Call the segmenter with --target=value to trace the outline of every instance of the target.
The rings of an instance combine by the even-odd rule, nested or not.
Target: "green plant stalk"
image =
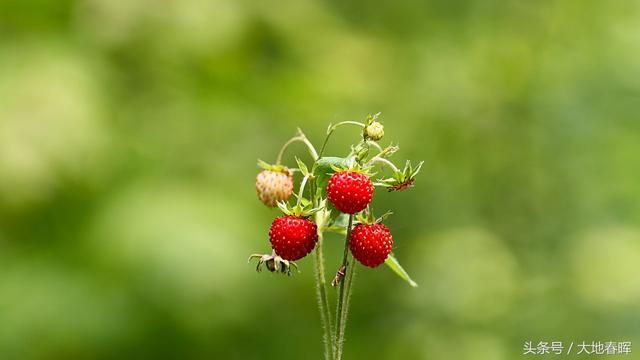
[[[354,216],[350,214],[346,233],[342,265],[340,269],[344,271],[343,277],[339,283],[339,291],[337,299],[336,322],[333,329],[331,318],[332,318],[327,291],[323,252],[324,228],[329,214],[324,210],[315,214],[315,222],[318,228],[318,240],[315,251],[315,273],[316,289],[323,330],[324,360],[342,360],[346,325],[356,265],[355,259],[349,255],[349,241],[352,230]],[[301,142],[305,144],[314,162],[312,170],[323,155],[327,144],[333,132],[339,127],[346,125],[352,125],[366,128],[365,124],[353,121],[345,121],[334,125],[330,125],[319,153],[301,130],[299,128],[297,134],[283,145],[277,157],[277,162],[279,166],[285,151],[292,143]],[[305,185],[309,185],[309,196],[314,208],[318,207],[321,198],[318,194],[316,180],[313,174],[306,174],[301,183],[298,197],[297,208],[300,208]],[[380,153],[369,160],[368,165],[377,162],[387,165],[396,172],[400,171],[395,165],[383,157],[386,150],[376,143],[368,141],[364,135],[360,145],[365,143],[378,149]],[[350,156],[354,155],[353,148]]]
[[[390,161],[384,158],[377,156],[371,159],[370,159],[368,163],[371,164],[375,163],[376,162],[384,164],[388,166],[395,172],[400,172],[400,170]]]
[[[298,198],[297,201],[296,208],[301,208],[302,200],[304,192],[304,189],[309,179],[309,175],[305,175],[307,176],[304,176],[301,182],[300,187],[298,194]]]
[[[323,229],[325,219],[320,219],[320,213],[316,214],[316,224],[318,228],[318,241],[315,252],[315,276],[319,307],[323,329],[324,359],[341,359],[346,321],[354,269],[350,270],[345,284],[344,278],[340,285],[340,291],[338,299],[337,320],[335,331],[332,330],[331,315],[327,293],[323,251]],[[298,134],[284,145],[278,157],[278,164],[286,148],[295,141],[301,141],[308,147],[315,164],[323,155],[327,144],[332,134],[338,127],[346,125],[365,126],[361,123],[350,121],[346,121],[330,126],[319,153],[316,152],[313,146],[300,129],[298,129]],[[342,265],[348,267],[348,243],[354,216],[350,215],[345,242],[345,247]],[[314,207],[318,206],[317,185],[314,178],[310,178],[311,197]],[[302,195],[302,191],[300,191],[299,201]]]
[[[341,336],[338,340],[338,344],[336,354],[336,359],[340,359],[342,358],[344,339],[347,320],[350,302],[353,280],[355,275],[356,265],[357,265],[352,256],[350,256],[352,267],[344,280],[345,284],[345,290],[343,300],[343,308],[341,314],[342,321],[341,322],[341,328],[339,332]]]
[[[331,321],[331,312],[327,293],[325,269],[324,266],[323,243],[324,240],[323,231],[324,224],[326,220],[324,217],[324,211],[316,213],[315,220],[318,230],[318,240],[315,251],[315,270],[316,290],[318,298],[318,302],[323,330],[324,358],[327,360],[332,360],[334,355],[333,352],[333,333]],[[318,205],[318,200],[316,195],[317,191],[316,179],[312,179],[310,186],[310,197],[313,201],[314,208]]]
[[[318,228],[318,241],[315,251],[315,271],[316,291],[318,298],[318,305],[321,317],[323,332],[324,358],[328,360],[333,358],[333,334],[331,320],[331,313],[327,293],[323,251],[323,226],[325,219],[321,218],[321,213],[317,213],[315,221]],[[298,129],[298,133],[283,145],[277,157],[277,164],[280,164],[285,151],[290,145],[296,142],[301,142],[305,144],[315,164],[320,157],[312,143],[308,139],[301,129]],[[314,178],[306,176],[302,182],[298,198],[298,206],[301,201],[305,183],[309,181],[310,198],[315,208],[318,204],[318,199],[316,195],[317,186]],[[328,139],[328,135],[325,140],[325,144]]]
[[[314,259],[315,271],[316,292],[318,297],[317,301],[321,317],[321,321],[323,330],[324,360],[333,360],[334,355],[333,350],[333,335],[331,319],[332,315],[330,310],[326,284],[326,277],[324,265],[323,244],[324,237],[323,232],[324,223],[326,219],[322,218],[325,212],[318,212],[315,216],[315,222],[318,227],[318,242],[316,246]],[[307,147],[314,161],[314,165],[320,159],[322,152],[319,156],[314,147],[300,128],[297,136],[289,140],[282,148],[278,156],[278,163],[280,162],[286,148],[291,144],[297,141],[303,142]],[[315,208],[318,204],[317,187],[315,180],[312,176],[309,180],[310,197]],[[329,135],[325,138],[324,145],[328,141]],[[302,190],[299,195],[299,201],[301,200]],[[307,180],[306,176],[303,181]]]
[[[321,230],[319,230],[318,235],[319,237],[315,252],[316,287],[318,299],[318,304],[320,311],[323,330],[324,356],[325,359],[333,359],[333,334],[331,320],[331,315],[327,293],[324,265],[323,248],[323,234]]]
[[[318,156],[317,152],[304,133],[298,128],[298,134],[294,137],[287,141],[281,148],[278,154],[276,162],[277,165],[280,165],[285,152],[288,147],[292,144],[296,142],[301,142],[305,144],[312,158],[317,162]]]
[[[319,159],[323,154],[329,139],[332,134],[338,127],[346,125],[352,125],[364,128],[365,124],[353,121],[344,121],[334,125],[330,125],[327,131],[327,134],[325,138],[319,154]]]
[[[342,351],[344,340],[344,334],[348,309],[348,301],[347,297],[350,292],[350,281],[343,279],[340,283],[339,293],[337,301],[336,322],[334,342],[334,360],[340,360],[342,357]],[[349,268],[348,257],[348,245],[353,223],[353,215],[350,214],[345,239],[345,244],[342,264],[349,278],[352,279],[354,270]]]

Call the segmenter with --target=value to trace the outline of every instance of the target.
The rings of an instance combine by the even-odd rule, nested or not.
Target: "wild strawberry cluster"
[[[392,255],[394,240],[390,230],[383,222],[391,211],[377,219],[371,206],[375,187],[386,188],[389,192],[406,190],[413,186],[422,163],[415,167],[408,161],[402,170],[389,159],[399,148],[391,144],[383,148],[378,142],[384,138],[384,127],[378,120],[378,115],[370,116],[363,122],[347,121],[330,125],[319,153],[300,129],[296,136],[285,143],[274,165],[259,161],[262,171],[256,176],[256,190],[258,199],[269,208],[278,207],[283,214],[273,220],[268,235],[272,250],[271,254],[253,254],[249,259],[258,258],[258,272],[265,266],[269,271],[290,274],[292,265],[297,269],[295,262],[316,250],[316,270],[324,328],[330,327],[330,312],[324,288],[325,279],[322,249],[323,235],[326,231],[345,235],[344,256],[332,282],[333,287],[340,284],[337,329],[324,337],[332,342],[325,350],[325,358],[340,359],[344,326],[341,320],[347,314],[342,310],[345,288],[344,279],[347,272],[356,270],[351,264],[349,253],[364,266],[375,268],[385,263],[402,278],[415,286],[413,282]],[[356,126],[361,128],[359,139],[346,157],[324,156],[325,147],[333,132],[343,126]],[[296,166],[290,168],[281,164],[284,152],[291,144],[300,142],[306,146],[313,161],[311,168],[296,157]],[[374,170],[382,173],[391,172],[390,176],[373,180]],[[294,194],[294,174],[301,174],[297,194]],[[347,281],[347,295],[351,281]]]
[[[384,137],[384,127],[377,119],[378,115],[368,117],[364,123],[346,122],[330,126],[327,135],[327,139],[336,128],[343,125],[355,125],[363,127],[362,136],[360,141],[346,158],[327,158],[317,154],[315,149],[301,131],[286,146],[297,140],[307,144],[314,159],[313,171],[309,172],[306,166],[298,160],[298,168],[290,169],[279,163],[284,149],[277,164],[273,165],[260,161],[259,165],[264,169],[256,177],[256,188],[258,199],[268,207],[279,207],[285,214],[274,219],[269,232],[269,238],[273,252],[272,257],[282,261],[292,262],[303,258],[313,251],[318,241],[318,224],[309,218],[318,211],[330,212],[332,208],[343,214],[356,215],[355,227],[345,230],[349,234],[348,246],[355,259],[365,266],[375,268],[386,261],[393,248],[393,237],[387,226],[381,223],[381,219],[372,219],[370,205],[374,196],[374,184],[392,190],[404,190],[412,186],[421,164],[415,170],[408,163],[404,170],[399,170],[388,158],[399,149],[392,145],[384,149],[376,143]],[[330,176],[327,182],[321,190],[311,194],[312,199],[303,197],[303,187],[323,176]],[[301,172],[304,176],[296,206],[291,206],[287,203],[293,195],[293,172]],[[372,171],[375,165],[389,167],[393,172],[392,178],[372,181]],[[332,159],[328,167],[317,166],[324,159]],[[270,268],[289,273],[289,267],[275,267]],[[270,256],[254,255],[251,257],[259,257],[265,261],[270,261]],[[378,154],[368,157],[372,149],[378,150]],[[320,207],[308,208],[309,203]]]

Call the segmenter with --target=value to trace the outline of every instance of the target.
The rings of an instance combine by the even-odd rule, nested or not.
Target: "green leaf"
[[[318,190],[324,191],[327,185],[328,181],[330,177],[335,171],[333,167],[341,168],[346,166],[349,162],[349,159],[345,158],[335,157],[323,157],[318,160],[314,166],[313,170],[313,174],[315,177]]]
[[[307,176],[309,173],[307,166],[298,158],[296,157],[295,159],[300,170],[303,176]]]
[[[324,231],[329,232],[345,235],[347,231],[348,221],[349,215],[345,214],[340,214],[330,221],[324,229]]]
[[[346,235],[347,232],[345,227],[339,227],[334,225],[330,225],[330,226],[324,228],[323,231],[326,232],[333,233],[341,235]]]
[[[392,270],[400,277],[404,280],[407,281],[410,286],[414,287],[418,286],[416,282],[412,280],[408,273],[404,269],[399,263],[393,254],[389,254],[389,255],[385,261],[385,264]]]

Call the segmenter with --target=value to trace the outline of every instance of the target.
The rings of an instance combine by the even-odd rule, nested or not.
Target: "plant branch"
[[[335,359],[340,360],[342,353],[342,347],[344,340],[344,334],[346,317],[348,310],[345,306],[345,299],[349,289],[345,289],[345,282],[344,280],[340,282],[339,292],[337,301],[336,322],[334,348]],[[340,268],[342,270],[350,273],[348,277],[352,277],[353,269],[348,269],[348,258],[349,240],[351,233],[353,222],[353,215],[350,214],[345,239],[345,244],[342,264]]]
[[[304,192],[304,189],[306,185],[309,178],[309,175],[305,175],[307,176],[304,176],[301,182],[298,194],[297,205],[295,206],[300,207],[301,205],[301,204]]]
[[[372,163],[377,162],[382,163],[388,166],[395,172],[400,172],[400,170],[390,161],[386,159],[379,156],[376,156],[369,160],[369,163]]]
[[[356,262],[354,261],[352,256],[350,256],[352,266],[344,281],[344,285],[345,289],[342,299],[343,304],[342,311],[340,314],[341,319],[340,325],[340,329],[338,329],[337,348],[335,352],[335,359],[340,360],[342,357],[346,325],[350,302],[352,286],[356,268]]]
[[[326,278],[324,265],[323,244],[324,239],[323,232],[327,218],[327,214],[325,210],[315,213],[315,222],[317,226],[318,240],[315,251],[315,270],[316,290],[318,298],[318,305],[321,317],[323,332],[324,356],[325,360],[334,360],[333,345],[333,341],[332,316],[327,293]],[[318,206],[317,187],[317,183],[312,176],[309,184],[310,196],[312,200],[314,208]]]
[[[308,139],[301,129],[298,129],[298,134],[294,137],[288,140],[282,147],[278,154],[276,162],[277,165],[280,165],[285,152],[288,147],[292,144],[296,142],[300,142],[304,143],[307,147],[312,158],[315,162],[318,158],[318,154],[315,148]]]
[[[320,151],[319,157],[322,157],[323,154],[329,139],[333,132],[339,127],[346,125],[353,125],[358,126],[364,128],[366,125],[362,123],[354,121],[344,121],[334,125],[330,125],[327,131],[327,134],[324,141]]]
[[[323,252],[323,234],[319,227],[318,234],[318,242],[315,251],[315,259],[316,287],[318,299],[318,304],[321,316],[323,331],[324,355],[325,360],[334,360],[333,345],[333,333],[331,319],[331,312],[327,293]]]
[[[372,146],[375,147],[381,154],[384,151],[382,147],[375,141],[367,140],[369,141],[366,141],[367,144]]]

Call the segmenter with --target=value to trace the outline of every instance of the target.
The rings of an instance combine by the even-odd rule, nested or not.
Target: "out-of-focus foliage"
[[[315,306],[311,257],[298,262],[303,272],[289,278],[255,273],[245,259],[251,252],[268,252],[267,229],[277,210],[269,211],[256,200],[253,187],[257,158],[273,161],[280,145],[300,127],[318,144],[329,122],[360,119],[381,110],[387,138],[400,144],[407,159],[426,161],[414,189],[399,194],[376,193],[376,211],[395,210],[388,222],[396,242],[395,254],[421,287],[410,288],[387,269],[361,269],[356,276],[345,356],[350,359],[513,359],[520,356],[525,341],[634,341],[640,347],[640,3],[632,1],[396,1],[383,4],[363,1],[107,0],[7,0],[0,2],[0,359],[309,359],[321,357],[319,315]],[[333,235],[326,238],[329,273],[339,266],[342,239]],[[340,130],[329,145],[329,153],[341,156],[357,131]]]

